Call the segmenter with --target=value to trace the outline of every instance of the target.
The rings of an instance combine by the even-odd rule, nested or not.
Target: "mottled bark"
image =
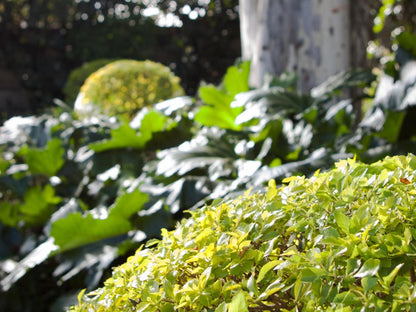
[[[350,18],[350,0],[240,0],[240,15],[243,59],[252,61],[252,68],[250,81],[253,86],[259,86],[263,84],[264,75],[268,73],[276,75],[285,71],[296,72],[299,78],[298,88],[303,91],[307,91],[337,72],[351,68],[351,52],[350,35],[351,31]]]
[[[350,21],[351,27],[350,36],[351,66],[355,68],[360,67],[367,67],[369,63],[367,57],[367,48],[368,42],[374,38],[374,34],[372,30],[373,26],[373,19],[375,14],[378,10],[380,5],[378,1],[367,0],[365,1],[356,1],[351,4],[350,9]]]
[[[351,68],[365,68],[371,65],[369,60],[367,58],[367,50],[368,42],[374,38],[374,34],[372,30],[373,26],[373,21],[374,15],[378,10],[380,3],[376,1],[368,0],[364,1],[355,1],[350,7],[350,21],[351,27],[350,38]],[[364,95],[362,88],[354,88],[350,90],[351,98],[355,99],[353,103],[354,111],[356,118],[356,124],[357,126],[362,117],[361,100]]]

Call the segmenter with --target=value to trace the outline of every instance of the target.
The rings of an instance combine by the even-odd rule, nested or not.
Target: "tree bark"
[[[242,49],[242,59],[251,61],[251,67],[250,82],[252,86],[259,87],[263,84],[265,74],[278,75],[286,71],[298,73],[298,89],[304,92],[308,91],[313,87],[322,82],[335,73],[351,68],[352,64],[350,34],[351,30],[350,17],[350,0],[240,0],[240,18]]]

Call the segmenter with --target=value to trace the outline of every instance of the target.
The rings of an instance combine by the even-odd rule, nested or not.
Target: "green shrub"
[[[73,105],[80,90],[86,79],[93,73],[102,67],[116,60],[114,59],[98,59],[93,61],[85,63],[81,66],[72,70],[68,78],[62,91],[63,91],[65,97],[64,99],[67,104],[72,106]]]
[[[75,109],[81,116],[85,116],[98,114],[113,115],[125,115],[131,118],[139,110],[144,107],[148,107],[161,101],[185,94],[179,83],[180,79],[172,73],[169,68],[161,64],[150,61],[120,60],[111,63],[101,68],[89,76],[81,88],[81,92],[75,103]]]
[[[416,156],[392,156],[368,166],[351,159],[339,161],[333,170],[326,173],[316,172],[311,179],[295,176],[285,179],[283,187],[276,188],[272,179],[265,193],[248,193],[235,200],[217,203],[194,212],[190,218],[182,220],[172,232],[162,231],[162,240],[149,242],[146,249],[141,249],[124,264],[114,269],[112,278],[106,281],[104,287],[86,295],[80,293],[80,306],[72,307],[71,311],[303,311],[411,311],[416,303],[415,289],[416,217],[414,210],[416,195]]]

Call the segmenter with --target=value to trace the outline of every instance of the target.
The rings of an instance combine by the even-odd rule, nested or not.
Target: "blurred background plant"
[[[116,60],[114,59],[98,59],[93,61],[85,63],[79,67],[71,71],[68,77],[62,90],[64,97],[64,102],[71,107],[72,107],[81,88],[87,78],[93,73],[102,67]]]
[[[109,116],[115,116],[122,115],[129,119],[133,118],[136,113],[143,107],[147,107],[167,99],[185,95],[184,91],[180,85],[180,79],[171,72],[169,68],[159,63],[153,62],[148,60],[144,61],[128,60],[119,60],[110,63],[100,68],[89,76],[87,78],[80,90],[74,105],[75,112],[81,117],[92,116],[103,114]]]
[[[367,50],[369,58],[375,60],[381,65],[381,69],[387,74],[397,79],[400,71],[400,66],[416,56],[416,43],[415,39],[416,23],[416,18],[413,13],[416,9],[416,3],[411,0],[380,0],[381,4],[374,19],[373,27],[374,39],[369,41]]]
[[[0,2],[0,67],[9,70],[17,79],[23,87],[31,105],[24,114],[31,114],[52,106],[52,98],[64,99],[63,88],[71,71],[85,63],[99,59],[130,59],[143,60],[150,59],[168,66],[180,79],[187,94],[194,95],[201,81],[218,83],[227,68],[241,55],[238,12],[238,0],[206,1],[170,1],[166,0],[150,1],[128,1],[124,0],[102,1],[72,1],[14,0]],[[11,117],[3,110],[1,120]]]

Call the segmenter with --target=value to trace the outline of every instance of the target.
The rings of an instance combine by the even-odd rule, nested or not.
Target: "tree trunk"
[[[351,49],[350,0],[240,0],[240,14],[242,49],[242,56],[244,60],[251,60],[251,67],[250,82],[252,86],[258,87],[263,84],[265,74],[277,75],[286,71],[298,73],[298,89],[305,92],[328,78],[329,76],[352,67]]]

